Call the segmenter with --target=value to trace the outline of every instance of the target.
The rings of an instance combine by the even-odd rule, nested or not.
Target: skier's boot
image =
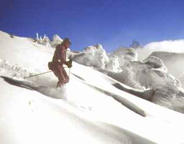
[[[55,87],[59,87],[63,86],[63,82],[62,81],[58,81],[57,86]]]

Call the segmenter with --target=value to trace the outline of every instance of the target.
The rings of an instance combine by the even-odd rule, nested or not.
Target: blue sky
[[[176,39],[184,39],[184,7],[183,9],[184,1],[182,0],[52,0],[54,1],[48,0],[2,0],[0,7],[0,30],[19,36],[30,37],[35,38],[37,31],[42,37],[45,33],[51,39],[54,34],[58,34],[61,38],[68,37],[71,39],[72,43],[71,49],[76,50],[81,50],[88,45],[102,44],[105,49],[109,52],[114,50],[121,45],[126,46],[131,45],[132,41],[135,40],[139,41],[143,46],[149,42]]]

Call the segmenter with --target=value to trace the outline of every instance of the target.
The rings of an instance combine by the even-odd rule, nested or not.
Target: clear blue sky
[[[153,41],[157,41],[175,39],[184,39],[184,0],[28,0],[2,0],[0,6],[0,30],[19,36],[30,37],[35,38],[37,31],[42,37],[45,33],[51,39],[54,34],[58,34],[61,38],[68,37],[72,40],[72,44],[71,49],[76,50],[82,50],[84,47],[100,43],[108,52],[114,50],[120,45],[129,46],[133,40],[137,40],[143,45]]]

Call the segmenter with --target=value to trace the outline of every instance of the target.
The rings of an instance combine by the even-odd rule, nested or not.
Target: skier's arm
[[[66,59],[66,52],[64,46],[61,50],[61,54],[60,61],[62,64],[67,64]]]

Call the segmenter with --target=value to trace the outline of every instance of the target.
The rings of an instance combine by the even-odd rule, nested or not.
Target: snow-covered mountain
[[[36,43],[31,38],[12,37],[8,34],[0,31],[0,85],[1,89],[0,94],[0,143],[7,144],[41,144],[39,143],[50,144],[52,143],[57,144],[64,143],[69,144],[73,143],[110,144],[150,144],[154,143],[171,144],[175,143],[180,144],[184,143],[183,131],[184,127],[183,122],[184,118],[183,114],[176,112],[152,103],[135,96],[142,92],[123,84],[112,78],[99,72],[92,68],[73,62],[73,66],[70,70],[65,68],[70,76],[70,82],[60,89],[55,88],[57,80],[52,72],[47,73],[34,77],[24,79],[32,75],[48,71],[47,63],[52,59],[54,49]],[[69,50],[68,55],[73,58],[74,53]],[[136,92],[131,94],[117,88],[122,88],[127,91]]]
[[[163,61],[165,65],[168,69],[169,73],[170,73],[175,77],[180,80],[183,86],[184,84],[184,75],[182,66],[183,64],[184,45],[184,40],[180,39],[182,40],[171,40],[158,42],[154,42],[148,43],[148,44],[143,47],[145,48],[140,49],[136,49],[136,53],[137,52],[139,56],[139,60],[143,60],[150,56],[155,56],[159,58]]]
[[[153,56],[155,56],[161,59],[162,59],[162,60],[167,68],[168,68],[168,71],[178,79],[179,79],[183,86],[184,86],[184,73],[182,65],[184,64],[184,53],[180,53],[166,52],[154,52],[150,55]]]
[[[180,39],[182,40],[170,40],[157,42],[153,42],[149,43],[142,48],[136,49],[136,51],[137,51],[139,55],[139,59],[142,60],[143,60],[153,53],[154,52],[156,51],[159,52],[157,51],[162,52],[167,52],[180,53],[184,53],[184,40]]]
[[[157,57],[158,53],[161,54],[158,51],[156,55],[155,52],[143,61],[138,60],[139,56],[135,49],[131,48],[125,49],[120,48],[108,56],[114,56],[118,57],[118,61],[119,65],[119,72],[112,69],[107,69],[108,61],[106,61],[107,64],[100,62],[104,61],[106,54],[103,50],[102,45],[100,48],[101,51],[103,51],[103,55],[100,57],[98,57],[99,53],[99,49],[96,49],[94,46],[87,49],[90,50],[90,54],[85,52],[81,54],[74,58],[75,61],[83,65],[92,66],[96,65],[97,70],[106,74],[112,78],[135,89],[142,90],[142,95],[140,92],[140,97],[160,105],[180,112],[184,113],[184,90],[179,80],[175,77],[175,73],[173,76],[165,65],[161,58],[165,58],[165,60],[169,59],[174,61],[177,58],[181,66],[182,60],[179,56],[181,53],[176,55],[175,57],[169,57],[170,52],[164,52],[165,55],[161,55]],[[179,72],[176,67],[172,67],[173,72]],[[170,66],[175,64],[171,60],[169,64]],[[128,90],[123,89],[125,92],[131,92]],[[150,94],[145,95],[148,91]],[[179,76],[182,78],[182,75]]]

